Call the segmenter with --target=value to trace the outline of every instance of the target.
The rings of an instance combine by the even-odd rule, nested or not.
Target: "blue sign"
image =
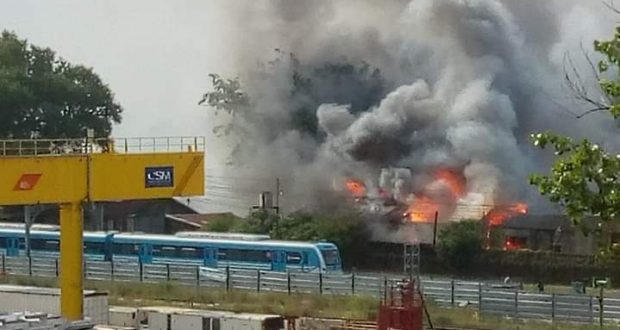
[[[174,187],[174,172],[173,167],[169,166],[165,167],[145,167],[145,188],[168,187]]]

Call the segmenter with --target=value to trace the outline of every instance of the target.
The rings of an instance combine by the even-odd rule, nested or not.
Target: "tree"
[[[241,225],[239,229],[242,232],[260,234],[267,234],[275,238],[277,237],[278,224],[279,220],[279,215],[263,210],[252,213]]]
[[[440,259],[448,265],[460,271],[466,270],[470,266],[476,255],[482,251],[483,237],[483,229],[481,221],[471,220],[456,222],[441,230],[438,237],[438,254]]]
[[[109,137],[113,124],[121,121],[122,108],[114,99],[112,92],[91,69],[80,65],[74,65],[56,56],[55,52],[48,48],[42,48],[29,44],[12,33],[3,31],[0,38],[0,118],[0,138],[68,138],[84,136],[87,128],[93,128],[97,137]]]
[[[366,225],[359,214],[355,212],[346,210],[342,210],[337,212],[328,214],[310,214],[302,212],[294,213],[284,218],[278,225],[278,238],[282,239],[293,240],[316,241],[323,240],[335,243],[338,247],[345,266],[349,267],[363,262],[367,253],[367,244],[369,241],[369,234]]]
[[[314,139],[321,139],[316,112],[321,104],[333,103],[350,105],[350,111],[355,114],[366,111],[379,103],[386,93],[385,83],[379,69],[373,68],[367,62],[352,63],[346,60],[334,62],[304,63],[293,54],[276,50],[277,55],[276,59],[270,62],[265,72],[260,73],[260,82],[266,84],[279,85],[281,77],[275,72],[286,71],[290,82],[286,89],[286,107],[290,114],[290,122],[287,128],[296,130]],[[258,122],[257,113],[250,111],[263,101],[259,98],[251,99],[247,92],[243,90],[239,78],[229,79],[222,78],[217,74],[209,74],[213,88],[205,93],[197,104],[214,108],[216,112],[224,111],[234,117],[243,117],[252,122]],[[216,134],[228,135],[235,127],[234,121],[229,124],[217,126],[213,129]],[[256,87],[248,84],[247,88],[251,91]],[[261,93],[249,93],[259,97]]]
[[[313,214],[305,212],[296,212],[283,217],[268,211],[253,212],[248,218],[242,220],[233,216],[222,217],[217,219],[208,225],[208,230],[223,232],[237,232],[269,235],[275,239],[306,241],[318,241],[323,240],[335,243],[338,247],[345,266],[356,265],[364,260],[369,235],[365,224],[359,214],[349,211],[342,211],[331,214]]]
[[[606,151],[598,145],[586,139],[579,141],[552,133],[547,132],[534,134],[530,137],[534,145],[541,148],[552,147],[558,157],[552,167],[550,175],[533,174],[530,178],[530,183],[537,186],[542,194],[546,196],[553,202],[564,206],[568,216],[575,224],[581,224],[583,229],[588,230],[582,220],[589,215],[600,217],[603,223],[608,223],[620,218],[620,154],[614,154]],[[608,112],[614,120],[620,119],[620,27],[618,27],[614,36],[610,41],[594,41],[594,49],[604,57],[597,65],[597,75],[602,93],[605,97],[601,101],[590,98],[583,87],[577,88],[578,96],[593,107],[583,114],[603,111]]]

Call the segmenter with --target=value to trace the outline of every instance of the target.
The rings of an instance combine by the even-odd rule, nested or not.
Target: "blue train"
[[[182,235],[178,236],[108,232],[84,232],[84,256],[88,260],[141,262],[145,264],[152,263],[190,264],[216,268],[226,267],[248,269],[259,269],[277,271],[328,272],[342,272],[340,253],[336,245],[328,242],[307,242],[270,240],[260,236],[242,235]],[[58,256],[60,232],[52,230],[31,230],[31,253],[32,257]],[[0,252],[8,256],[24,255],[25,241],[25,234],[23,229],[0,228]]]

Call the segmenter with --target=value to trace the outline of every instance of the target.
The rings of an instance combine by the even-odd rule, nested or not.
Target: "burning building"
[[[564,54],[572,49],[581,54],[581,43],[613,30],[614,19],[605,24],[600,11],[587,1],[438,0],[384,1],[309,0],[299,2],[283,1],[257,2],[234,11],[244,23],[238,35],[228,36],[239,84],[229,84],[234,91],[215,92],[213,108],[230,114],[214,118],[214,129],[231,147],[230,172],[224,176],[250,177],[280,177],[284,194],[281,200],[288,210],[314,208],[323,210],[341,206],[339,197],[345,196],[371,214],[400,214],[401,220],[411,223],[431,223],[437,213],[440,222],[487,216],[492,226],[513,215],[523,213],[522,201],[533,208],[546,208],[538,192],[528,185],[528,173],[549,169],[548,161],[533,150],[528,139],[530,133],[548,129],[574,136],[588,136],[610,150],[620,150],[617,127],[592,117],[585,118],[578,122],[558,114],[575,108],[558,82],[563,81]],[[240,181],[235,183],[253,199],[255,181]],[[584,62],[583,72],[589,72],[589,66]]]

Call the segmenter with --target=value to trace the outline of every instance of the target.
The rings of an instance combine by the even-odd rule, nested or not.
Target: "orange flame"
[[[409,207],[404,216],[412,222],[430,222],[434,220],[435,214],[439,211],[440,203],[425,195],[419,195],[413,203]],[[434,179],[429,185],[437,182],[441,182],[445,183],[450,191],[455,203],[465,192],[465,180],[457,173],[448,169],[439,169],[432,174]]]
[[[438,211],[439,205],[429,198],[425,196],[420,196],[422,197],[416,198],[415,202],[410,205],[405,215],[411,222],[428,222],[433,221],[436,212]]]
[[[345,186],[352,196],[357,198],[362,197],[366,195],[366,188],[363,182],[353,179],[347,179],[345,182]]]
[[[463,178],[453,171],[446,169],[440,169],[434,173],[434,177],[436,181],[443,181],[449,188],[451,192],[455,199],[459,198],[464,195],[465,189],[465,183]]]
[[[517,250],[522,249],[525,245],[523,241],[523,240],[517,238],[511,237],[510,237],[505,240],[504,246],[504,250]]]
[[[517,215],[524,214],[528,214],[528,208],[527,204],[523,203],[516,203],[516,204],[505,206],[496,206],[485,216],[491,226],[498,226],[502,224],[507,220]]]

